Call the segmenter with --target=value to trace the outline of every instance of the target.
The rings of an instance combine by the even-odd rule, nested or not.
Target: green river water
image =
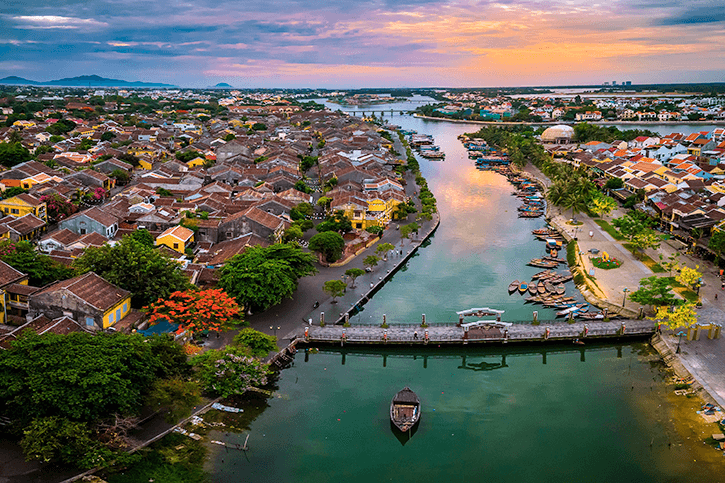
[[[673,396],[658,356],[644,342],[618,345],[443,350],[432,346],[425,352],[342,349],[297,354],[294,364],[280,374],[274,398],[247,401],[243,415],[215,414],[210,416],[245,429],[239,432],[212,432],[209,438],[239,444],[250,434],[248,453],[212,445],[208,467],[214,482],[472,482],[657,482],[722,481],[722,455],[702,443],[703,431],[715,432],[697,424],[697,401]],[[530,230],[544,225],[542,221],[516,219],[516,199],[510,195],[511,188],[499,174],[476,172],[456,136],[477,127],[393,116],[391,122],[432,135],[448,156],[444,162],[421,162],[421,168],[438,200],[442,223],[433,240],[350,322],[368,323],[386,314],[391,322],[416,322],[424,312],[431,322],[455,322],[455,311],[484,305],[506,310],[505,320],[527,321],[533,309],[518,296],[509,297],[506,287],[513,278],[526,279],[538,270],[523,267],[528,260],[543,253],[542,245],[530,236]],[[408,384],[422,399],[422,417],[416,432],[407,441],[391,429],[388,413],[391,396]]]

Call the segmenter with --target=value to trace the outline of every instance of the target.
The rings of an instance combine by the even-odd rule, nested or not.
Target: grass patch
[[[578,245],[576,241],[571,241],[567,246],[567,262],[570,267],[574,267],[577,263],[576,259],[576,255],[578,251]]]
[[[595,222],[611,236],[616,240],[621,241],[625,239],[614,226],[610,225],[607,221],[600,219],[596,219]]]
[[[591,259],[592,264],[596,267],[602,269],[608,270],[618,268],[621,266],[622,262],[614,258],[610,258],[605,260],[601,257],[596,257]]]
[[[628,243],[621,244],[636,257],[640,261],[646,266],[654,273],[666,273],[667,271],[659,264],[652,259],[652,258],[645,254],[636,250],[632,244]]]
[[[699,297],[696,292],[686,289],[682,288],[678,288],[680,289],[674,290],[678,293],[686,300],[690,303],[696,303],[699,301]]]
[[[146,483],[153,481],[160,483],[209,483],[210,479],[203,469],[206,451],[202,443],[177,433],[170,433],[160,441],[141,451],[143,458],[140,462],[127,468],[112,473],[107,476],[108,483]]]

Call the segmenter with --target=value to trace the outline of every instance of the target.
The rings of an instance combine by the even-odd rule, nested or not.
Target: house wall
[[[115,228],[111,227],[107,227],[100,223],[82,214],[79,216],[61,221],[59,225],[59,229],[63,229],[67,228],[77,234],[87,234],[93,232],[95,232],[107,238],[112,238],[117,230],[117,225]]]

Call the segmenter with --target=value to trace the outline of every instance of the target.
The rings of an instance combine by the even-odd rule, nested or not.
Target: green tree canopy
[[[336,298],[342,296],[345,292],[347,286],[342,280],[334,279],[324,282],[323,287],[324,292],[332,297],[332,303],[336,303]]]
[[[604,188],[610,190],[614,190],[621,189],[624,185],[624,181],[620,178],[612,178],[608,179],[604,186]]]
[[[332,231],[344,234],[352,231],[352,224],[350,219],[346,216],[342,210],[338,210],[316,226],[317,231],[320,232]]]
[[[276,336],[269,335],[251,328],[245,328],[235,335],[233,340],[234,344],[244,347],[247,347],[255,357],[265,358],[270,352],[278,350]]]
[[[365,274],[365,271],[359,268],[351,268],[345,271],[345,275],[349,277],[352,281],[351,289],[355,287],[355,282],[356,278]]]
[[[155,240],[153,236],[147,229],[137,229],[128,235],[134,240],[150,248],[153,248],[155,244]]]
[[[725,250],[725,232],[718,230],[713,230],[711,237],[708,243],[708,247],[717,255],[717,261],[719,261],[722,255]]]
[[[640,288],[629,295],[629,299],[641,305],[660,306],[668,306],[677,304],[678,300],[671,290],[672,286],[672,279],[669,277],[663,277],[651,276],[640,280]]]
[[[32,156],[27,148],[24,147],[21,143],[17,142],[14,143],[0,142],[0,164],[6,167],[11,167],[21,163],[32,159]]]
[[[26,241],[13,242],[9,240],[0,242],[0,259],[17,270],[29,276],[28,282],[31,286],[42,287],[52,282],[59,280],[63,280],[74,276],[74,270],[55,261],[48,256],[37,251],[31,243]]]
[[[338,260],[342,255],[345,243],[343,238],[337,231],[325,231],[315,235],[310,239],[309,246],[310,250],[322,254],[327,262],[333,262]]]
[[[211,395],[226,397],[234,395],[241,395],[252,387],[260,387],[266,385],[269,372],[268,366],[248,355],[249,348],[231,345],[219,350],[210,350],[193,358],[192,363],[196,369],[196,375],[202,384],[205,391]]]
[[[291,297],[297,287],[298,279],[316,272],[313,255],[305,252],[295,244],[276,244],[269,247],[254,246],[249,248],[242,254],[236,255],[227,261],[220,271],[220,286],[225,289],[227,293],[236,298],[237,302],[246,308],[257,311],[266,309],[281,302],[284,297]]]
[[[79,273],[92,271],[112,283],[132,293],[132,305],[138,309],[154,302],[160,298],[168,297],[172,292],[184,290],[190,285],[179,264],[167,256],[130,236],[125,236],[118,244],[111,246],[106,244],[100,247],[89,247],[82,256],[75,260],[74,265]]]

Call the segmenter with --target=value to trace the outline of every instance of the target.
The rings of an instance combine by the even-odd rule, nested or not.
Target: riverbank
[[[475,124],[493,126],[513,126],[520,125],[543,126],[552,126],[560,124],[576,124],[585,121],[554,121],[542,122],[512,121],[489,121],[467,120],[462,120],[430,116],[426,116],[414,113],[413,116],[420,119],[450,122],[454,123]],[[617,121],[586,121],[588,124],[597,125],[671,125],[725,125],[725,120],[687,121]]]

